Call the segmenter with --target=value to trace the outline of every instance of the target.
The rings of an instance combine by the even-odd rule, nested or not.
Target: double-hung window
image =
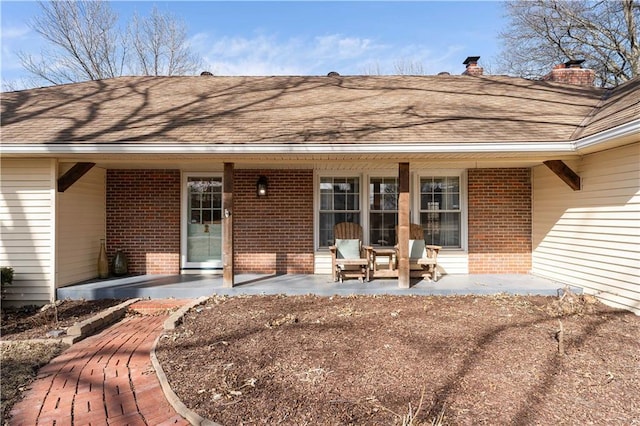
[[[335,224],[342,222],[348,222],[361,223],[360,197],[360,179],[357,177],[320,177],[320,198],[319,221],[319,243],[320,247],[327,247],[334,244],[333,228]]]
[[[382,247],[391,247],[397,243],[397,232],[399,200],[399,182],[396,176],[379,176],[363,173],[358,175],[319,176],[317,236],[319,247],[326,248],[334,244],[333,226],[341,222],[353,222],[363,226],[365,244]],[[450,249],[463,249],[464,239],[463,186],[463,178],[461,174],[420,175],[416,173],[415,178],[411,182],[411,193],[415,194],[411,199],[411,222],[419,223],[423,228],[426,243],[437,245]]]
[[[425,243],[450,248],[461,248],[461,229],[462,223],[460,181],[459,176],[432,176],[420,178],[420,222],[425,232]]]
[[[396,244],[396,226],[398,219],[398,192],[399,190],[398,179],[394,177],[371,177],[369,181],[369,241],[371,245],[388,246],[392,246]]]

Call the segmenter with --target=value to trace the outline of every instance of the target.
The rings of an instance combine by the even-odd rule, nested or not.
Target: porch
[[[223,277],[219,275],[144,275],[88,282],[57,289],[57,299],[78,299],[93,300],[107,298],[194,298],[213,295],[253,295],[282,294],[293,295],[314,294],[323,296],[360,294],[365,295],[459,295],[470,294],[483,295],[503,293],[518,295],[557,295],[559,290],[565,287],[564,284],[528,274],[467,274],[445,275],[435,282],[419,279],[412,279],[410,289],[399,289],[397,279],[377,279],[364,283],[354,279],[338,283],[332,281],[331,275],[312,275],[290,274],[275,275],[261,274],[240,274],[235,276],[235,286],[231,288],[223,286]],[[571,289],[577,292],[582,292],[577,289]]]

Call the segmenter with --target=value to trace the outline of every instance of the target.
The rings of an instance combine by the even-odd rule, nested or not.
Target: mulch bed
[[[46,334],[54,330],[64,330],[76,323],[84,320],[110,307],[115,306],[125,301],[118,299],[104,299],[95,301],[73,300],[59,300],[55,305],[51,304],[43,307],[31,306],[16,308],[2,308],[2,322],[0,330],[0,340],[12,340],[45,339],[51,337]]]
[[[225,425],[276,424],[355,425],[430,424],[474,425],[483,424],[632,424],[640,422],[640,316],[608,307],[587,296],[568,294],[564,297],[476,296],[360,296],[344,297],[288,296],[214,297],[207,304],[191,310],[176,331],[164,333],[156,353],[179,399],[202,416]]]

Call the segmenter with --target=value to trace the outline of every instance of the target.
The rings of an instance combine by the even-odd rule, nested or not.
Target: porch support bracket
[[[575,191],[581,190],[581,179],[579,175],[578,175],[561,160],[549,160],[542,162],[570,187]]]
[[[62,176],[57,180],[57,188],[58,192],[65,192],[69,188],[76,182],[85,174],[95,166],[95,163],[89,162],[79,162],[72,167]]]

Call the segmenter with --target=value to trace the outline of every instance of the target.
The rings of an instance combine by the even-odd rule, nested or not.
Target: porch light
[[[258,178],[256,185],[257,196],[259,197],[263,197],[267,196],[268,185],[268,181],[266,177],[262,175]]]

